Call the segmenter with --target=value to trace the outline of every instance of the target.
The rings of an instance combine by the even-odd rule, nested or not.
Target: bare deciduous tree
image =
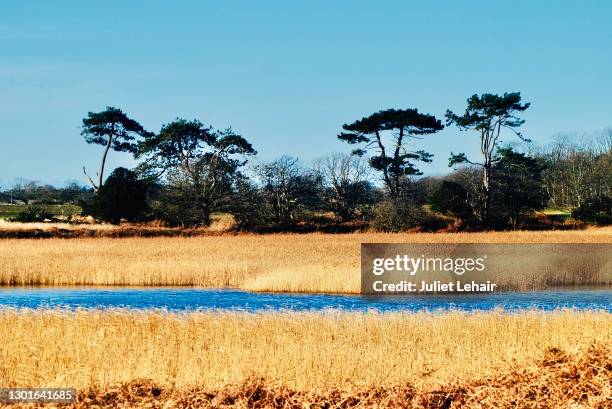
[[[323,179],[326,186],[326,198],[331,207],[338,216],[345,221],[353,219],[358,208],[362,205],[367,204],[370,200],[370,195],[372,188],[370,184],[369,179],[372,173],[372,169],[367,161],[359,155],[339,154],[331,154],[318,160],[316,166]]]
[[[320,175],[302,167],[298,159],[288,156],[284,156],[272,162],[257,166],[256,170],[263,188],[264,196],[272,213],[272,218],[278,223],[286,224],[295,222],[299,213],[307,209],[312,208],[318,204],[321,180]]]
[[[546,161],[547,168],[544,174],[545,185],[550,198],[551,206],[562,208],[574,208],[580,206],[586,199],[596,197],[612,196],[612,130],[609,128],[595,135],[583,134],[584,135],[570,134],[557,135],[555,141],[538,154]]]

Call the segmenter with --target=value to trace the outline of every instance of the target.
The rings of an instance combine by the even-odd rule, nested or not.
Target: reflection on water
[[[353,311],[412,311],[450,309],[469,311],[474,310],[488,310],[500,308],[510,311],[529,309],[551,310],[561,308],[592,309],[601,309],[612,313],[612,289],[581,290],[563,290],[499,294],[420,296],[373,298],[358,296],[310,294],[277,294],[253,293],[234,290],[221,290],[182,288],[63,288],[31,287],[27,288],[5,287],[0,290],[0,307],[35,308],[122,308],[145,309],[190,310],[240,310],[244,311],[285,310],[298,311],[335,309]]]

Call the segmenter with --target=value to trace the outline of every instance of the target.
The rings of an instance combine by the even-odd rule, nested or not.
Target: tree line
[[[83,171],[94,192],[81,203],[86,212],[100,219],[116,223],[122,220],[160,220],[172,226],[208,226],[214,213],[232,213],[238,229],[291,228],[301,224],[344,223],[364,224],[383,230],[395,231],[413,228],[436,230],[450,225],[464,229],[519,228],[538,222],[534,212],[550,206],[570,210],[576,219],[605,224],[611,222],[612,182],[612,131],[606,130],[595,142],[577,143],[565,138],[544,149],[529,149],[531,141],[519,131],[525,121],[521,116],[531,105],[523,101],[519,92],[498,95],[486,93],[469,97],[462,112],[447,110],[444,121],[413,108],[383,110],[342,126],[337,137],[352,149],[348,153],[329,155],[307,168],[296,158],[285,156],[271,162],[248,167],[249,160],[258,153],[249,141],[231,128],[216,129],[197,120],[177,119],[162,126],[158,132],[151,132],[119,109],[109,106],[103,112],[90,113],[83,119],[82,134],[86,142],[103,146],[98,172],[91,176],[84,166]],[[454,171],[443,177],[423,177],[418,165],[433,161],[433,154],[412,147],[424,145],[422,141],[446,127],[456,127],[466,142],[479,145],[479,158],[451,152],[447,162]],[[117,168],[105,179],[106,164],[109,152],[129,152],[139,163],[134,169]],[[529,148],[518,151],[513,141]]]

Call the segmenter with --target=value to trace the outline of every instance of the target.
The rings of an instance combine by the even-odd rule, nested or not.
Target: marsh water
[[[579,289],[469,295],[451,295],[403,296],[376,298],[352,295],[298,294],[276,293],[256,293],[234,290],[179,288],[60,288],[38,287],[0,287],[0,307],[25,308],[94,308],[99,309],[118,308],[141,309],[164,309],[174,311],[198,310],[267,311],[319,311],[331,309],[349,311],[417,311],[454,310],[471,311],[501,309],[508,311],[518,311],[526,309],[552,310],[562,308],[587,309],[596,309],[612,312],[612,289]]]

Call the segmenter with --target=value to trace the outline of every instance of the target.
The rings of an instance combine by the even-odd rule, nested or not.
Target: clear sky
[[[221,129],[230,125],[253,143],[262,162],[286,153],[308,161],[330,152],[348,152],[351,148],[335,138],[342,125],[384,108],[415,108],[442,118],[446,109],[462,110],[469,94],[487,92],[519,91],[533,106],[525,115],[524,134],[543,144],[556,133],[595,130],[612,125],[612,1],[256,1],[21,1],[3,2],[0,14],[0,179],[5,185],[17,177],[59,184],[70,179],[84,181],[80,167],[97,168],[102,147],[86,145],[79,133],[81,120],[88,111],[98,111],[109,105],[117,106],[152,131],[178,116],[197,119]],[[477,152],[476,136],[451,128],[420,141],[415,147],[435,153],[433,164],[421,168],[428,174],[446,173],[449,151]],[[133,164],[127,155],[113,153],[109,167]]]

